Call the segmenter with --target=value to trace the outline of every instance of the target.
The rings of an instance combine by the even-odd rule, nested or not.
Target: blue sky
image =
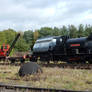
[[[64,25],[69,26],[67,25],[75,24],[73,25],[78,26],[80,24],[88,24],[92,25],[92,0],[0,0],[0,30],[11,28],[19,31],[22,30],[33,30],[38,29],[42,27],[48,26],[49,27],[62,27]]]

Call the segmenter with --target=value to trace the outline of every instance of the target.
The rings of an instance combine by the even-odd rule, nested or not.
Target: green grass
[[[18,74],[19,67],[15,66],[0,66],[0,82],[2,82],[14,84],[29,86],[36,87],[52,88],[62,89],[75,90],[92,90],[92,70],[86,70],[70,69],[64,69],[56,67],[54,68],[47,68],[43,67],[42,70],[43,68],[43,72],[42,74],[38,73],[39,74],[30,75],[23,77],[19,77]]]

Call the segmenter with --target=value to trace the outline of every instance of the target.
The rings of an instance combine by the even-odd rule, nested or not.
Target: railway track
[[[41,66],[46,67],[56,67],[63,68],[76,69],[92,69],[92,64],[68,64],[64,63],[66,64],[41,64]]]
[[[48,64],[40,63],[38,64],[42,67],[57,67],[62,68],[75,69],[92,69],[92,64],[69,64],[65,63],[59,64],[54,64],[50,63]],[[17,66],[21,66],[23,64],[19,63],[15,63],[13,64],[7,63],[0,63],[0,65],[8,65]]]
[[[20,85],[16,85],[6,84],[0,83],[0,92],[92,92],[92,91],[75,91],[62,89],[58,89],[46,88],[39,88],[27,86]]]

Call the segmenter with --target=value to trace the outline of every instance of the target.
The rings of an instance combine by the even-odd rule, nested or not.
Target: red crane
[[[11,45],[11,46],[3,44],[1,47],[0,52],[0,60],[3,59],[4,59],[8,56],[9,56],[11,52],[17,41],[20,36],[20,33],[18,33],[15,38]]]

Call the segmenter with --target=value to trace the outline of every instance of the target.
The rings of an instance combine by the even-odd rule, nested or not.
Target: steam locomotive
[[[61,61],[71,63],[75,63],[73,62],[80,63],[92,63],[92,35],[91,33],[88,37],[72,38],[71,38],[68,36],[53,36],[41,38],[37,40],[33,47],[33,51],[32,58],[33,61],[37,61],[39,59],[41,61],[47,61],[45,62],[54,61]]]

